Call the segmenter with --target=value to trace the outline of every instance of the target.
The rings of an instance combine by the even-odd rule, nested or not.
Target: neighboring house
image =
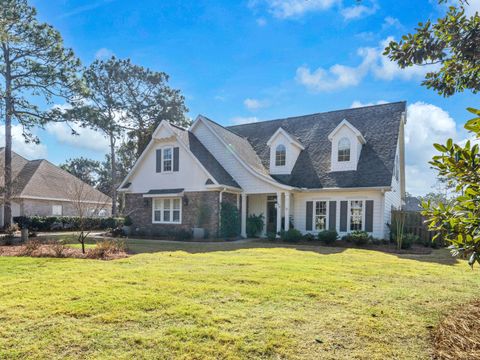
[[[84,214],[95,216],[108,216],[111,212],[111,198],[105,195],[66,171],[43,159],[30,161],[12,151],[12,217],[21,215],[30,216],[77,216],[80,211]],[[4,169],[4,148],[0,148],[0,168]],[[0,225],[3,226],[3,205],[0,204]],[[2,171],[0,177],[0,187],[4,189],[4,176]]]
[[[253,214],[265,216],[265,226],[262,233],[277,232],[284,228],[284,219],[303,233],[315,233],[327,229],[336,229],[340,235],[356,230],[364,230],[379,238],[388,238],[392,208],[401,208],[405,195],[404,146],[404,127],[406,120],[406,102],[387,104],[342,110],[234,126],[225,127],[200,115],[189,129],[183,129],[162,121],[153,134],[151,141],[119,188],[126,195],[126,210],[130,215],[135,226],[152,233],[181,228],[190,229],[198,225],[200,209],[209,209],[208,220],[202,226],[213,236],[217,235],[220,219],[220,204],[225,201],[234,204],[241,210],[241,236],[246,236],[246,216]]]
[[[416,197],[412,196],[406,196],[405,201],[404,209],[405,211],[414,212],[419,212],[423,210],[422,205],[422,203],[420,199]]]

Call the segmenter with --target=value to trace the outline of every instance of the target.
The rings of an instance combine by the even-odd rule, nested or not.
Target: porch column
[[[246,193],[242,193],[241,199],[242,197],[241,212],[241,235],[244,239],[245,238],[247,237],[246,230],[247,209],[247,197]]]
[[[290,192],[285,192],[285,203],[284,207],[285,211],[285,222],[284,227],[286,231],[289,230],[289,226],[290,210]]]
[[[281,192],[277,192],[277,215],[276,219],[277,221],[276,228],[277,236],[278,238],[278,234],[281,230],[282,211],[282,194]]]

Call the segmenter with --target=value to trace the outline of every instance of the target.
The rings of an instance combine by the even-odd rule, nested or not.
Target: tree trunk
[[[12,147],[11,126],[12,114],[11,81],[11,66],[9,60],[9,56],[8,49],[4,48],[5,66],[5,82],[6,88],[5,95],[5,130],[4,173],[4,228],[6,229],[10,227],[11,223],[11,204],[12,186],[11,171]]]
[[[117,216],[117,191],[116,170],[116,166],[115,145],[115,141],[114,134],[110,132],[110,136],[111,168],[111,175],[112,185],[111,189],[112,205],[112,216],[115,217]]]

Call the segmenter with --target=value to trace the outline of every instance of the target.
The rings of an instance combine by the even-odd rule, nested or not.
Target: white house
[[[239,208],[241,219],[241,235],[246,237],[246,219],[249,214],[265,215],[263,234],[281,231],[287,223],[303,233],[315,233],[327,229],[334,229],[341,235],[357,230],[364,230],[379,238],[388,238],[391,209],[401,207],[405,197],[404,128],[406,121],[406,102],[397,102],[226,127],[200,115],[189,129],[183,129],[162,121],[154,133],[151,141],[121,185],[119,190],[125,193],[127,210],[135,226],[152,233],[179,228],[189,229],[200,225],[209,231],[211,237],[218,233],[221,203],[230,202]]]

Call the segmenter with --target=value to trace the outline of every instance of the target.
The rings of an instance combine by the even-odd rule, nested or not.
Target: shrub
[[[22,254],[26,256],[30,256],[32,255],[34,251],[38,250],[42,244],[40,240],[38,239],[30,239],[25,243],[24,248]]]
[[[271,241],[275,241],[276,239],[276,235],[278,235],[274,232],[268,232],[267,235],[267,239]]]
[[[192,237],[192,232],[185,229],[180,229],[176,231],[175,232],[174,236],[175,240],[180,241],[190,240]]]
[[[247,237],[257,237],[259,233],[263,230],[264,224],[264,215],[262,214],[258,215],[252,214],[247,217],[246,225],[246,229]]]
[[[53,249],[55,257],[60,258],[65,256],[64,252],[66,251],[65,241],[61,240],[51,240],[49,243],[50,247]]]
[[[346,237],[350,239],[346,242],[351,242],[357,246],[363,246],[367,244],[368,244],[370,238],[367,232],[358,230],[356,230],[347,235],[348,236]]]
[[[71,230],[79,230],[81,218],[76,216],[34,216],[30,217],[20,216],[13,218],[14,223],[18,224],[21,228],[27,228],[31,231],[43,231],[62,230],[66,229]],[[115,218],[111,217],[107,218],[93,217],[83,217],[84,226],[84,230],[99,230],[114,229],[123,225],[124,218]]]
[[[411,248],[413,244],[421,242],[420,241],[420,239],[417,235],[410,233],[403,235],[402,245],[401,243],[401,249],[407,249]]]
[[[309,233],[308,233],[304,235],[303,236],[303,240],[306,241],[310,242],[315,240],[315,236],[313,234]]]
[[[239,212],[236,206],[232,204],[225,202],[221,202],[221,217],[220,232],[220,236],[230,238],[236,237],[240,235],[240,221]]]
[[[127,215],[124,219],[124,221],[123,225],[126,226],[132,226],[133,224],[133,222],[130,216]]]
[[[292,228],[286,231],[282,230],[280,233],[280,237],[282,241],[289,242],[297,242],[301,240],[302,239],[302,235],[300,231]]]
[[[106,259],[110,255],[122,253],[126,251],[126,246],[123,241],[113,240],[104,240],[97,242],[95,248],[91,249],[87,252],[87,257],[95,259]]]
[[[338,237],[338,233],[334,230],[325,230],[318,233],[318,240],[328,245],[331,244],[332,244],[336,241]]]

